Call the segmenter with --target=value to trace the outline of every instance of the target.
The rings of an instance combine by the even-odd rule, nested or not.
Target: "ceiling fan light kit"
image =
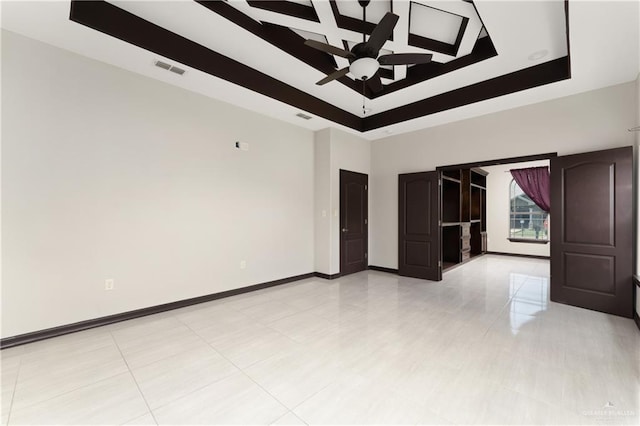
[[[373,93],[379,93],[384,89],[378,70],[381,65],[407,65],[429,63],[433,54],[406,53],[390,54],[378,57],[380,51],[387,40],[391,38],[399,17],[389,11],[376,26],[366,41],[366,33],[362,35],[364,41],[355,45],[350,51],[311,39],[305,41],[306,45],[326,53],[348,59],[351,66],[334,71],[316,83],[318,85],[323,85],[351,73],[356,80],[364,81]],[[363,23],[366,23],[366,7],[370,0],[358,0],[363,9]]]
[[[365,57],[356,60],[350,65],[349,69],[354,78],[360,80],[366,80],[374,76],[378,70],[380,65],[378,61],[373,58]]]

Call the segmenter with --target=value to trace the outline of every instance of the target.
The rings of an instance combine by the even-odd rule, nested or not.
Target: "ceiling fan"
[[[389,11],[376,26],[367,41],[363,31],[363,42],[355,45],[350,51],[311,39],[305,41],[306,45],[324,52],[346,58],[350,61],[350,66],[335,71],[316,83],[318,85],[322,85],[339,78],[350,72],[356,79],[364,81],[373,92],[380,92],[383,88],[378,70],[381,65],[405,65],[429,63],[433,54],[407,53],[389,54],[378,57],[380,50],[386,41],[392,34],[399,17]],[[363,23],[366,23],[366,8],[371,0],[357,0],[363,9]]]

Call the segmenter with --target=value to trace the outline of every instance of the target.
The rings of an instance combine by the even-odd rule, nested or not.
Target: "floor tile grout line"
[[[15,401],[15,397],[16,391],[23,360],[24,353],[19,356],[21,357],[20,358],[18,364],[18,368],[16,373],[16,377],[14,381],[13,389],[11,398],[11,402],[9,408],[9,412],[7,418],[7,426],[10,424],[12,412],[13,412],[13,405]]]
[[[239,370],[242,374],[270,396],[291,413],[308,425],[309,423],[292,411],[306,401],[314,396],[335,382],[335,380],[315,392],[303,401],[302,401],[292,408],[290,408],[284,403],[274,395],[266,389],[259,383],[254,380],[251,376],[244,371],[244,368],[241,368],[237,365],[230,359],[220,352],[210,343],[209,343],[201,336],[187,324],[184,324],[191,330],[200,337],[200,339],[208,345],[222,357],[230,363]],[[245,367],[248,368],[259,363],[268,360],[278,355],[273,355],[262,360]],[[294,340],[288,336],[281,333],[276,330],[273,330],[277,333],[283,336],[289,338],[293,342],[299,345],[303,345],[303,344]],[[278,420],[281,416],[273,420],[274,421]],[[214,383],[210,383],[208,386],[212,385]],[[266,325],[263,326],[270,328]],[[283,416],[287,414],[285,413]],[[188,393],[191,394],[192,392]]]
[[[95,381],[64,392],[48,398],[38,401],[34,403],[31,403],[19,409],[22,410],[33,407],[36,405],[44,403],[50,401],[54,399],[68,394],[97,384],[113,378],[123,374],[127,374],[127,371],[123,371],[112,375]]]
[[[221,353],[214,347],[203,338],[198,335],[204,343],[205,343],[210,347],[217,353],[231,364],[243,375],[274,399],[274,400],[288,411],[291,411],[285,404],[273,395],[266,389],[247,374],[243,369],[239,367],[231,360]],[[202,389],[215,383],[220,380],[212,383],[197,390]],[[270,423],[277,420],[283,416],[279,416]],[[183,396],[183,397],[191,394],[195,391]],[[196,332],[192,330],[194,333]]]
[[[201,335],[189,325],[178,318],[176,318],[180,321],[188,328],[199,338],[205,343],[226,359],[223,354],[219,352],[216,348]],[[295,343],[300,343],[295,341],[288,336],[270,327],[266,324],[255,321],[253,318],[249,318],[253,323],[253,325],[257,325],[268,329],[290,340]],[[245,330],[238,330],[230,334],[242,333]]]
[[[280,320],[291,317],[310,310],[314,308],[308,308],[284,317],[265,323],[259,321],[248,315],[241,310],[231,307],[227,307],[233,310],[244,315],[249,319],[254,322],[254,324],[262,326],[269,329],[286,338],[292,342],[298,344],[302,344],[291,337],[272,327],[271,328],[271,324]],[[215,349],[212,345],[208,342],[195,330],[187,323],[183,320],[176,316],[174,317],[199,337],[206,343]],[[233,333],[243,332],[239,330]],[[323,318],[316,316],[321,319]]]
[[[69,390],[61,393],[36,402],[30,403],[25,406],[20,408],[19,410],[23,410],[34,406],[40,404],[50,401],[54,399],[68,394],[102,382],[113,378],[122,374],[126,374],[126,370],[109,376],[75,388]],[[13,399],[11,405],[13,410],[13,406],[14,400]],[[17,381],[16,384],[17,387]]]
[[[291,410],[289,410],[289,411],[281,416],[273,422],[270,424],[272,424],[276,421],[277,421],[286,416],[289,414],[290,414],[301,420],[304,424],[308,426],[309,424],[301,418],[295,413]]]
[[[194,393],[228,378],[235,374],[243,372],[239,368],[232,363],[218,351],[208,343],[205,340],[186,324],[183,324],[188,328],[208,347],[221,357],[229,362],[238,369],[238,371],[210,382],[172,400],[164,403],[156,407],[152,410],[150,409],[153,417],[153,410],[158,410],[159,409],[168,405],[178,400],[186,397]],[[182,320],[176,318],[180,321]],[[180,352],[181,354],[185,352]],[[155,415],[154,418],[155,421]]]
[[[133,369],[141,368],[159,362],[176,355],[182,354],[193,349],[193,348],[186,347],[181,349],[176,352],[162,357],[155,360],[138,366]],[[196,335],[199,339],[201,337],[192,329],[179,319],[180,318],[174,317],[180,324],[180,325],[186,327],[188,331]],[[120,352],[123,357],[125,357],[122,351],[117,343],[115,336],[112,335],[113,340],[116,341],[116,345]],[[161,330],[159,331],[155,331],[152,333],[160,335],[166,332],[166,330]],[[146,349],[144,348],[132,352],[132,354],[136,354],[142,352]],[[129,340],[135,340],[134,338]]]
[[[505,308],[509,306],[514,299],[515,296],[518,292],[524,283],[524,280],[518,287],[516,291],[510,296],[502,307],[498,312],[496,316],[491,323],[483,335],[482,337],[483,339],[492,328],[495,323],[496,323],[503,312],[503,311],[506,312]]]
[[[116,339],[110,330],[109,333],[125,364],[131,377],[133,380],[144,402],[148,409],[150,414],[157,426],[158,422],[144,394],[141,389],[139,384],[133,372],[119,346]]]

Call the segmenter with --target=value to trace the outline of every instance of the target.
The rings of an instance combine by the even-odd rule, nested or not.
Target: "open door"
[[[340,169],[340,274],[345,275],[365,270],[368,266],[368,180],[368,175]]]
[[[439,171],[404,174],[399,174],[399,210],[398,271],[399,275],[438,281],[442,279],[442,270],[440,260],[440,229],[439,222],[440,206]]]
[[[557,302],[627,317],[633,317],[632,254],[633,250],[632,207],[632,147],[551,158],[551,300]]]

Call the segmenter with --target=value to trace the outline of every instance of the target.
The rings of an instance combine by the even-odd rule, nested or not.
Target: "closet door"
[[[633,317],[632,255],[633,251],[632,184],[632,147],[551,158],[551,300],[557,302],[627,317]]]
[[[440,205],[439,172],[434,171],[399,175],[399,210],[398,271],[399,275],[438,281],[442,279],[442,270],[440,262],[440,230],[439,221]]]

